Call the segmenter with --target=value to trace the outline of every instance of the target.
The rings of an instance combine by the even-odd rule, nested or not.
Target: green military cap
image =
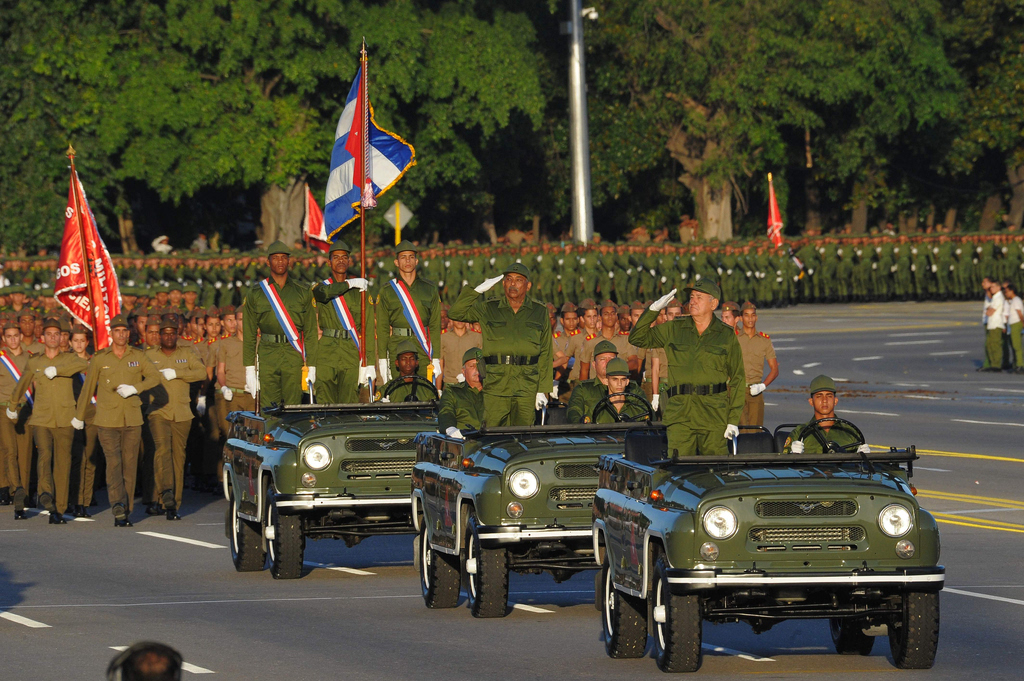
[[[617,357],[608,362],[606,366],[606,376],[629,376],[629,369],[627,361]]]
[[[721,300],[721,290],[717,284],[716,284],[708,278],[703,277],[699,280],[689,285],[684,289],[688,292],[694,290],[707,294],[718,300]]]
[[[752,310],[757,310],[756,305],[752,302],[748,300],[743,303],[740,309],[741,311]]]
[[[126,328],[130,327],[124,314],[119,314],[111,319],[110,326],[111,329],[118,328]]]
[[[465,352],[462,359],[462,363],[465,364],[470,361],[477,360],[479,364],[482,364],[484,360],[484,356],[481,349],[477,347],[472,347]]]
[[[395,354],[396,359],[400,354],[413,353],[418,353],[418,344],[411,340],[402,340],[397,346]]]
[[[531,280],[531,274],[529,269],[521,263],[515,262],[509,265],[503,272],[504,275],[513,274],[517,274],[523,276],[529,281]]]
[[[340,239],[333,242],[329,248],[328,255],[337,251],[350,252],[352,251],[351,247],[343,240]]]
[[[190,282],[184,286],[183,291],[187,293],[187,292],[198,293],[200,292],[200,288],[196,283]]]
[[[268,256],[279,254],[291,255],[291,251],[284,242],[277,240],[270,245],[267,252]]]
[[[567,302],[562,305],[560,310],[562,314],[569,313],[573,313],[577,312],[577,306],[571,302]]]
[[[739,312],[740,308],[738,304],[732,301],[726,301],[721,307],[722,311]]]
[[[835,382],[832,378],[826,375],[819,375],[812,380],[810,384],[810,394],[812,395],[822,391],[836,392]]]
[[[173,314],[166,314],[161,317],[159,323],[160,330],[171,328],[177,330],[179,325],[177,315]]]
[[[420,251],[420,248],[407,239],[403,239],[400,243],[395,246],[394,252],[396,256],[401,253],[407,251],[411,251],[417,253]]]
[[[15,284],[13,284],[3,289],[3,295],[10,295],[18,293],[24,294],[25,290],[23,286]]]
[[[43,320],[43,329],[52,328],[57,328],[59,331],[61,328],[60,320],[54,317],[50,317]]]
[[[168,292],[173,291],[183,291],[185,287],[180,283],[176,281],[170,281],[167,285]]]
[[[18,315],[18,319],[29,317],[34,319],[37,315],[35,311],[30,308],[25,307]]]
[[[614,343],[605,339],[600,341],[595,345],[593,353],[595,357],[600,354],[609,353],[613,353],[617,355],[618,351]]]

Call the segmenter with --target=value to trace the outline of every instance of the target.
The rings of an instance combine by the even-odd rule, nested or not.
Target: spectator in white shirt
[[[1013,366],[1012,371],[1019,374],[1024,373],[1024,357],[1022,351],[1022,329],[1024,329],[1024,300],[1018,295],[1012,282],[1005,281],[1002,288],[1006,299],[1006,305],[1008,312],[1007,326],[1009,334],[1009,339],[1013,354]]]
[[[979,371],[994,372],[1002,372],[1003,348],[1003,336],[1006,331],[1005,299],[1001,291],[1001,285],[987,277],[983,281],[983,286],[991,298],[985,310],[987,317],[986,323],[985,364]]]

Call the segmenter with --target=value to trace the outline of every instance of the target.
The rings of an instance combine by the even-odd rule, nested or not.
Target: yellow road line
[[[941,456],[943,457],[977,459],[1024,463],[1024,458],[1005,457],[999,456],[977,454],[924,449],[919,448],[915,451],[920,455]],[[882,451],[888,451],[889,447],[881,445],[869,445],[874,449]]]
[[[1016,528],[1024,531],[1024,525],[993,520],[985,518],[977,518],[965,516],[953,513],[937,512],[932,512],[932,515],[938,518],[956,519],[962,521],[969,521],[981,525],[988,525],[993,526],[993,529],[1000,529],[1005,527],[1012,528]]]
[[[998,527],[966,522],[960,522],[943,518],[937,518],[937,521],[942,523],[983,529],[1003,531],[1024,534],[1024,528],[1020,529],[1017,529]]]
[[[1018,510],[1024,510],[1024,502],[1008,499],[994,498],[929,490],[923,490],[919,489],[917,496],[925,498],[931,498],[943,500],[994,506]]]

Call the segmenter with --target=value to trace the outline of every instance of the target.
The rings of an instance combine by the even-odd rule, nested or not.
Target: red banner
[[[782,234],[783,224],[772,182],[772,174],[768,173],[769,187],[769,204],[768,227],[768,237],[775,247],[779,247],[783,243]]]
[[[330,244],[327,239],[324,227],[324,219],[322,211],[320,209],[307,184],[305,187],[306,193],[306,208],[303,229],[303,235],[309,244],[324,252],[329,250]]]
[[[110,320],[121,312],[121,300],[115,271],[109,254],[99,234],[94,217],[89,207],[72,161],[71,181],[67,206],[65,212],[65,223],[55,287],[55,299],[78,321],[93,331],[95,348],[102,349],[110,345]]]

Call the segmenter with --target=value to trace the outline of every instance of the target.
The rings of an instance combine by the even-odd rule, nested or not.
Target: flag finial
[[[768,181],[771,182],[773,177],[771,172],[769,172],[768,175]]]
[[[67,151],[66,154],[69,158],[73,159],[76,154],[76,153],[72,145],[69,142],[69,146]]]

